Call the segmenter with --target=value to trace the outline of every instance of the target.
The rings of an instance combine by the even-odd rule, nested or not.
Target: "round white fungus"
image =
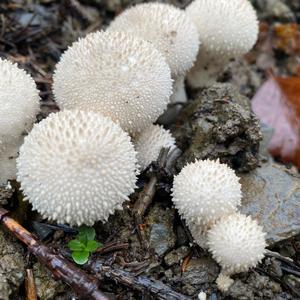
[[[249,0],[195,0],[185,9],[188,16],[193,20],[197,27],[199,35],[201,36],[201,47],[195,65],[188,74],[188,80],[191,86],[196,87],[207,86],[213,84],[230,60],[241,56],[248,52],[254,45],[257,39],[258,33],[258,22],[256,13]]]
[[[221,216],[235,212],[241,200],[241,187],[239,180],[234,171],[225,164],[220,163],[219,160],[214,161],[210,160],[199,160],[184,167],[178,175],[174,177],[173,190],[173,201],[180,215],[189,222],[205,227],[211,225],[218,220]]]
[[[246,216],[239,213],[237,213],[221,218],[208,232],[208,242],[209,248],[215,260],[221,265],[223,274],[228,275],[247,271],[249,268],[254,267],[261,261],[264,256],[266,244],[265,238],[265,234],[262,227],[258,225],[256,220],[252,220],[250,216]]]
[[[152,43],[166,58],[167,62],[170,66],[173,78],[182,75],[192,67],[197,55],[199,47],[199,37],[196,27],[183,10],[169,4],[159,3],[146,3],[139,4],[128,9],[115,18],[110,25],[109,30],[124,31],[139,37]]]
[[[106,220],[116,209],[120,209],[122,204],[134,190],[136,179],[136,153],[128,135],[120,127],[109,119],[93,112],[75,111],[65,111],[53,114],[35,126],[26,138],[24,143],[20,149],[20,155],[17,161],[18,178],[27,200],[32,203],[34,209],[38,210],[43,216],[61,223],[67,223],[79,225],[84,224],[90,225],[99,220]]]
[[[234,282],[234,280],[227,275],[222,273],[220,273],[216,280],[217,285],[219,290],[223,291],[224,292],[228,291],[228,290],[230,287]]]
[[[18,66],[9,61],[0,58],[0,142],[3,146],[7,143],[16,143],[16,142],[24,132],[29,131],[35,121],[39,108],[39,94],[34,81],[29,74],[28,74],[23,70],[18,68]]]
[[[146,169],[151,163],[151,162],[156,161],[162,148],[170,148],[170,151],[176,147],[175,143],[176,143],[174,138],[171,134],[169,130],[164,129],[162,126],[156,125],[152,125],[147,128],[136,138],[134,142],[135,148],[137,152],[137,156],[138,162],[142,170]]]
[[[164,57],[149,43],[140,39],[121,32],[107,32],[99,31],[88,35],[73,44],[62,56],[60,61],[57,65],[54,77],[53,91],[57,102],[60,108],[71,109],[89,110],[99,112],[120,124],[122,128],[132,134],[139,132],[155,121],[162,112],[166,109],[172,89],[172,81],[169,67],[165,61]]]

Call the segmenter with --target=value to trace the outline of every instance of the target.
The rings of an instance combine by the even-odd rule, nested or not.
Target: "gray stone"
[[[175,246],[176,238],[173,229],[174,214],[174,210],[169,208],[164,209],[159,205],[155,205],[150,211],[146,221],[147,229],[149,237],[149,241],[150,247],[154,249],[154,251],[158,256],[162,256]]]
[[[176,139],[179,148],[183,151],[183,155],[177,160],[177,167],[179,170],[188,163],[198,159],[215,159],[220,158],[221,162],[226,163],[237,171],[248,171],[257,167],[259,161],[258,157],[259,143],[261,139],[261,135],[258,121],[251,111],[248,98],[241,95],[237,89],[229,84],[216,84],[211,87],[203,90],[197,98],[182,111],[176,124],[173,128],[173,133]]]
[[[164,258],[165,263],[169,266],[180,263],[184,258],[186,256],[189,254],[190,250],[188,247],[184,246],[183,246],[179,248],[174,250],[167,254]]]
[[[0,300],[9,300],[18,290],[21,284],[23,283],[25,275],[25,267],[23,257],[23,251],[21,245],[16,242],[10,235],[6,234],[2,231],[0,231]]]
[[[185,271],[186,272],[183,272],[181,280],[182,280],[182,284],[188,284],[198,286],[198,289],[200,284],[210,283],[214,282],[217,277],[219,273],[219,268],[217,264],[212,258],[208,257],[202,257],[198,259],[191,259]]]
[[[245,214],[250,215],[262,225],[267,233],[267,242],[271,245],[282,240],[289,238],[300,233],[300,177],[295,173],[283,166],[279,164],[269,161],[250,173],[241,175],[241,180],[243,196],[241,212]]]

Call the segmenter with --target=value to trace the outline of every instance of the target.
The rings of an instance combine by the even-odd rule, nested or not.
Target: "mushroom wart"
[[[186,9],[187,15],[193,20],[197,27],[201,40],[201,47],[195,65],[188,74],[188,81],[192,87],[199,87],[208,86],[214,83],[221,72],[231,59],[238,58],[251,50],[257,40],[258,32],[258,22],[256,13],[249,0],[194,0]]]
[[[151,162],[156,161],[162,148],[170,148],[170,150],[176,148],[175,141],[174,137],[171,135],[170,131],[165,129],[161,126],[157,125],[151,125],[140,134],[134,141],[135,148],[137,152],[137,156],[138,162],[142,170],[146,169],[150,164]]]
[[[136,134],[153,123],[166,108],[172,91],[172,81],[169,67],[164,58],[153,45],[141,39],[122,32],[107,32],[99,31],[88,35],[73,44],[63,55],[55,70],[53,89],[56,100],[61,109],[77,109],[98,112],[110,118],[131,134]]]
[[[90,225],[99,220],[106,220],[116,209],[120,209],[122,204],[134,190],[136,179],[136,153],[128,135],[120,127],[109,119],[94,112],[72,111],[66,110],[52,115],[35,125],[20,149],[20,155],[17,161],[18,178],[27,200],[32,203],[34,209],[38,210],[43,216],[61,223],[67,223],[79,225],[84,224]]]

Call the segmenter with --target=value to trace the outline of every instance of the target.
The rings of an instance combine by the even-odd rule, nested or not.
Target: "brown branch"
[[[78,294],[92,300],[109,300],[98,288],[98,279],[91,275],[89,275],[61,256],[56,254],[44,245],[39,242],[34,236],[14,220],[8,216],[8,211],[0,207],[0,222],[16,237],[25,244],[26,244],[30,252],[32,252],[39,260],[42,263],[52,272],[57,279],[60,279],[71,286]]]
[[[26,269],[25,285],[26,295],[26,300],[35,300],[39,299],[37,297],[36,287],[33,275],[32,269]]]

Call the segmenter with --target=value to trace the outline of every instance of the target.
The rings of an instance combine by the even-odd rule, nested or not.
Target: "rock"
[[[214,282],[217,277],[219,273],[219,268],[217,264],[212,258],[208,257],[200,257],[202,258],[195,259],[191,259],[185,271],[186,272],[183,272],[181,280],[182,280],[182,284],[188,284],[193,285],[197,287],[198,285],[198,290],[200,284],[210,283]]]
[[[11,198],[13,194],[15,189],[9,183],[5,186],[0,186],[0,205],[5,205],[7,204],[9,199]]]
[[[220,158],[221,162],[226,163],[237,171],[248,171],[257,167],[259,161],[258,156],[259,144],[261,137],[258,120],[251,111],[248,98],[240,94],[236,88],[229,84],[220,84],[220,83],[202,91],[199,96],[182,111],[179,117],[178,123],[173,128],[173,132],[178,146],[183,151],[183,155],[177,160],[177,168],[180,170],[184,165],[197,159],[215,159]]]
[[[165,263],[169,266],[180,263],[184,258],[185,257],[189,254],[190,250],[188,247],[184,246],[183,246],[179,248],[174,250],[167,254],[164,258]]]
[[[158,256],[162,256],[172,248],[175,246],[176,238],[173,229],[174,214],[174,210],[169,208],[164,209],[159,205],[156,204],[151,210],[147,218],[146,223],[148,233],[149,237],[149,241],[150,247],[154,249],[154,251]]]
[[[66,286],[60,281],[55,281],[50,272],[43,266],[39,263],[36,263],[33,268],[33,272],[37,291],[38,296],[40,300],[48,300],[55,299],[55,298],[59,293],[63,293],[66,289]]]
[[[17,293],[20,286],[23,283],[25,275],[25,267],[23,257],[23,250],[21,246],[10,236],[2,231],[0,231],[0,299],[2,300],[17,299],[17,296],[13,297],[14,293],[18,294]]]
[[[271,245],[280,241],[291,237],[300,233],[300,177],[295,173],[285,167],[270,160],[269,162],[265,163],[260,167],[248,174],[241,175],[241,180],[243,195],[241,212],[245,214],[250,215],[262,225],[267,233],[267,243]]]

